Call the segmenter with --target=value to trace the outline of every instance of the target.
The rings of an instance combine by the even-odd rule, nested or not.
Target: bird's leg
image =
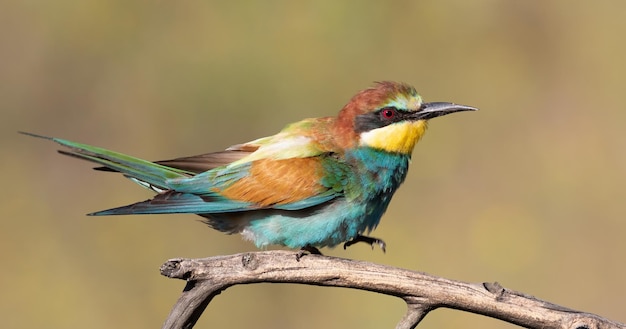
[[[296,255],[296,260],[299,261],[302,257],[308,253],[309,254],[322,255],[322,253],[315,247],[307,245],[301,248]]]
[[[349,241],[345,242],[343,246],[344,250],[348,247],[359,242],[363,242],[369,244],[372,248],[373,249],[374,248],[374,244],[376,244],[380,247],[383,252],[386,252],[386,243],[382,240],[377,238],[361,235],[357,235],[357,236]]]

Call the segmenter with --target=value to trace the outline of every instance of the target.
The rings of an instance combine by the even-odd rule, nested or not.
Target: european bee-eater
[[[275,135],[232,146],[224,151],[162,161],[150,162],[104,149],[57,138],[45,137],[70,149],[59,153],[91,161],[103,166],[95,169],[119,172],[133,181],[157,193],[152,199],[121,207],[96,212],[88,215],[107,215],[193,213],[202,216],[210,227],[229,234],[240,233],[260,248],[270,245],[280,245],[305,251],[319,253],[317,248],[334,246],[343,243],[345,247],[357,242],[377,244],[384,250],[385,244],[382,240],[362,235],[377,226],[394,193],[405,179],[414,146],[426,131],[427,120],[456,112],[477,110],[473,107],[441,102],[425,103],[412,86],[395,82],[380,82],[373,87],[359,92],[344,106],[336,117],[311,118],[290,124]]]

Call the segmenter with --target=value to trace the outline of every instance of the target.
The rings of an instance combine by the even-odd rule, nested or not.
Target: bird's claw
[[[361,235],[357,235],[356,237],[349,241],[345,242],[343,246],[344,250],[348,247],[359,242],[363,242],[369,244],[372,248],[373,249],[375,244],[377,244],[385,254],[386,250],[386,243],[381,239]]]
[[[296,260],[299,262],[302,257],[308,254],[322,255],[322,253],[318,250],[320,249],[310,246],[305,246],[300,249],[296,255]]]

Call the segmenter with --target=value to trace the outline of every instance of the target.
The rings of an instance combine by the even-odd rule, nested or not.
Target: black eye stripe
[[[392,107],[385,107],[378,110],[356,116],[354,124],[355,131],[359,133],[383,127],[393,123],[405,120],[411,114],[409,112]]]

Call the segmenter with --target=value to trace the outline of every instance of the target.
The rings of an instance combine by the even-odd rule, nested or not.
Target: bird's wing
[[[265,209],[298,210],[318,205],[343,195],[346,174],[349,170],[348,166],[337,158],[337,150],[332,150],[332,144],[301,131],[287,129],[276,135],[232,147],[226,151],[244,150],[256,147],[255,151],[227,165],[211,169],[191,177],[180,177],[166,181],[169,191],[157,195],[154,199],[128,206],[94,213],[98,215],[154,213],[218,213]]]
[[[246,206],[238,210],[245,210],[271,208],[290,210],[302,209],[322,203],[341,195],[342,191],[335,176],[343,174],[346,170],[336,170],[337,167],[348,167],[338,161],[334,153],[315,139],[299,134],[281,134],[270,137],[274,140],[264,140],[256,151],[228,165],[210,170],[191,177],[168,180],[169,187],[178,192],[208,197],[240,202]],[[226,204],[228,211],[232,211],[232,202]]]
[[[194,213],[198,214],[234,212],[265,209],[298,210],[318,205],[343,195],[343,179],[337,176],[337,170],[332,173],[333,177],[327,177],[327,156],[274,160],[267,159],[248,162],[239,165],[222,167],[191,177],[168,180],[167,185],[171,190],[159,194],[152,199],[127,206],[97,212],[91,215],[151,214],[164,213]]]
[[[171,188],[179,192],[202,195],[217,194],[230,200],[237,200],[255,205],[259,208],[276,207],[283,209],[310,206],[324,202],[336,196],[337,185],[323,183],[329,181],[325,176],[330,174],[337,175],[336,170],[329,167],[341,166],[335,155],[338,151],[329,141],[328,135],[320,135],[320,131],[325,132],[332,121],[326,117],[325,118],[307,119],[289,125],[278,134],[231,147],[227,151],[256,149],[253,152],[227,165],[187,178],[174,179],[168,182]]]

